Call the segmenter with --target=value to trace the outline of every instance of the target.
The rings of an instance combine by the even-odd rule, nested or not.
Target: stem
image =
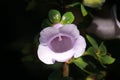
[[[81,2],[77,2],[70,4],[66,6],[68,8],[73,7],[81,4],[79,3]]]
[[[65,62],[63,66],[63,77],[68,77],[69,75],[69,64],[68,64]]]
[[[90,75],[92,74],[96,74],[91,72],[90,72],[84,69],[82,69],[83,71]]]

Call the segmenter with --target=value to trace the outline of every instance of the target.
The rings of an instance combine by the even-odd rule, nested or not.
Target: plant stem
[[[82,69],[83,71],[90,75],[92,74],[96,74],[91,72],[90,72],[84,69]]]
[[[63,77],[68,77],[69,75],[69,64],[65,62],[63,66]]]
[[[73,7],[81,4],[79,3],[81,2],[77,2],[70,4],[66,6],[68,8]]]

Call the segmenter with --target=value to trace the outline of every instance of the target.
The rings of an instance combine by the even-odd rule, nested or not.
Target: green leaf
[[[52,25],[50,21],[47,19],[43,20],[43,21],[41,25],[42,28],[48,27],[48,26]]]
[[[77,58],[73,60],[73,63],[78,67],[83,70],[88,64],[81,58]]]
[[[54,9],[50,10],[48,14],[49,20],[53,23],[59,23],[61,19],[61,15],[59,11],[57,10],[52,10]]]
[[[90,36],[88,35],[86,36],[88,40],[93,47],[96,51],[98,50],[98,46],[97,42]]]
[[[104,42],[102,42],[99,47],[100,53],[100,55],[106,55],[107,54],[107,50],[104,44],[102,43]]]
[[[65,24],[71,24],[74,20],[74,16],[72,12],[66,12],[62,17],[62,18],[60,23]]]
[[[86,54],[92,56],[96,59],[97,59],[96,53],[93,47],[89,47],[86,52]]]
[[[99,56],[100,61],[104,64],[112,64],[115,60],[116,59],[108,55],[103,55],[105,56]]]
[[[81,9],[82,15],[85,16],[88,14],[84,6],[81,4],[80,8],[81,6]]]
[[[62,78],[62,74],[61,70],[57,70],[55,71],[49,75],[48,80],[62,80],[63,76]]]

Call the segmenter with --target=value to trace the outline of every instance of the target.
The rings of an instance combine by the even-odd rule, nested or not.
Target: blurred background
[[[18,80],[47,80],[48,75],[51,73],[52,69],[38,60],[37,55],[37,47],[35,42],[35,38],[43,28],[41,27],[41,23],[46,17],[47,19],[48,11],[51,9],[57,9],[61,11],[62,12],[67,11],[61,5],[64,5],[72,2],[74,0],[65,0],[65,4],[63,1],[64,0],[36,0],[38,2],[38,3],[33,2],[36,1],[34,0],[14,0],[16,1],[11,0],[9,1],[2,1],[1,4],[1,27],[0,32],[1,42],[0,47],[1,45],[1,58],[2,64],[0,65],[1,67],[1,73],[4,80],[7,78]],[[119,80],[120,78],[120,54],[120,40],[116,39],[112,39],[114,40],[103,40],[106,46],[109,53],[116,59],[115,63],[112,64],[108,66],[108,70],[107,68],[108,73],[106,77],[106,80]],[[109,0],[110,4],[114,3],[118,2],[114,0]],[[60,5],[57,5],[56,2],[60,4]],[[97,37],[96,39],[101,39]],[[75,73],[74,71],[73,69],[73,73]],[[29,8],[28,6],[29,4]]]

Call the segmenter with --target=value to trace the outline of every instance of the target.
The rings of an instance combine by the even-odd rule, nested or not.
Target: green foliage
[[[59,23],[64,24],[71,24],[74,20],[74,16],[72,12],[67,12],[63,14],[62,18],[61,19],[61,15],[59,11],[55,9],[51,9],[48,14],[48,19],[43,20],[42,25],[41,23],[41,27],[44,27],[42,28],[46,27],[51,26],[51,25]]]
[[[112,64],[115,60],[116,59],[107,54],[107,50],[104,44],[103,45],[103,41],[100,45],[99,47],[97,43],[92,37],[91,37],[87,35],[87,38],[90,43],[92,46],[89,47],[85,53],[85,55],[89,55],[92,56],[101,63],[102,66],[104,66],[104,64]]]
[[[95,50],[98,50],[98,45],[96,41],[95,41],[91,36],[87,35],[86,36],[89,42]]]
[[[49,20],[53,23],[59,23],[61,18],[61,14],[60,13],[58,10],[50,10],[48,14]]]
[[[43,20],[42,25],[41,23],[41,27],[44,27],[42,28],[50,26],[53,24],[59,23],[61,19],[61,15],[59,11],[54,9],[51,9],[48,13],[48,19]]]
[[[107,50],[104,44],[102,43],[104,42],[102,42],[99,47],[100,52],[101,54],[99,55],[106,55],[107,54]]]
[[[85,53],[85,56],[87,54],[94,57],[95,58],[97,58],[96,53],[96,49],[95,51],[93,47],[89,47]]]
[[[105,56],[100,56],[99,58],[102,63],[105,64],[112,64],[115,60],[116,59],[108,55],[103,55]]]
[[[86,16],[88,14],[87,11],[83,5],[83,4],[80,5],[81,11],[83,16]]]
[[[77,2],[70,4],[66,6],[67,8],[74,7],[81,4],[79,3],[81,2]]]
[[[67,12],[63,14],[62,18],[60,23],[65,24],[71,24],[74,20],[74,14],[73,16],[72,12]]]
[[[86,63],[82,58],[76,58],[75,60],[74,58],[72,62],[78,67],[83,70],[88,64],[87,65],[87,61]]]
[[[104,71],[100,71],[100,72],[95,75],[96,74],[91,74],[87,76],[85,80],[104,80],[105,75],[106,77],[106,72]]]
[[[80,9],[83,16],[86,16],[88,13],[83,4],[79,2],[75,2],[75,3],[70,4],[66,6],[68,8],[78,6],[76,5],[80,6]]]

